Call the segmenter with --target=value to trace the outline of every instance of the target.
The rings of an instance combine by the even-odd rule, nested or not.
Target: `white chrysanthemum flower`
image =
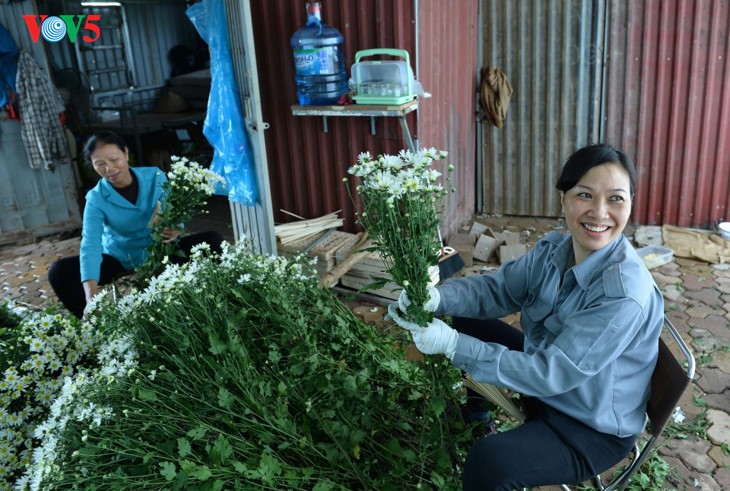
[[[372,157],[369,151],[367,151],[359,154],[357,158],[358,162],[362,163],[372,161]]]

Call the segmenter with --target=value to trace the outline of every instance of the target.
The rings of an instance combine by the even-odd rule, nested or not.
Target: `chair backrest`
[[[687,368],[683,367],[664,341],[660,337],[658,360],[651,381],[651,393],[647,408],[647,414],[651,423],[651,434],[656,437],[661,434],[684,392],[694,377],[695,367],[695,361],[689,347],[669,320],[665,317],[664,326],[674,339],[686,360]]]

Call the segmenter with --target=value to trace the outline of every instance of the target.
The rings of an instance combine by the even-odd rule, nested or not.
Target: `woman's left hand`
[[[175,230],[168,227],[165,227],[161,233],[160,231],[160,235],[166,240],[163,240],[164,243],[169,243],[177,239],[181,234],[180,230]]]
[[[389,305],[386,320],[388,317],[401,327],[411,332],[412,338],[418,350],[425,354],[444,354],[451,360],[455,353],[459,336],[458,332],[439,319],[435,318],[424,328],[419,326],[400,317],[397,302]]]

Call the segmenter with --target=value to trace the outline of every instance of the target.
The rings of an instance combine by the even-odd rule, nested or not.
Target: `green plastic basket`
[[[352,68],[353,82],[355,86],[356,94],[353,98],[358,104],[368,105],[401,105],[415,99],[417,95],[414,90],[413,75],[410,66],[409,53],[405,50],[386,48],[357,51],[354,64]],[[403,58],[405,61],[379,61],[381,60],[359,62],[363,58],[377,55],[388,55]],[[399,78],[392,77],[388,79],[374,79],[367,77],[363,78],[364,71],[366,75],[382,74],[386,72],[392,72],[388,75],[399,74]]]

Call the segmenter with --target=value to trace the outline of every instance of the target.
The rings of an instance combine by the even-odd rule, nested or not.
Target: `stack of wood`
[[[342,250],[351,250],[357,239],[355,235],[340,231],[334,230],[343,224],[343,220],[337,217],[337,212],[313,219],[303,219],[299,221],[275,226],[278,253],[285,257],[293,257],[303,254],[311,258],[317,258],[315,269],[317,274],[322,277],[336,265],[336,254]]]
[[[283,212],[299,218],[299,221],[274,226],[277,245],[285,246],[313,239],[324,231],[331,229],[335,229],[342,226],[345,221],[337,216],[337,212],[332,213],[313,219],[305,219],[281,210]]]
[[[386,267],[380,255],[376,252],[368,252],[363,255],[341,279],[341,284],[346,287],[358,290],[372,283],[373,277],[386,278],[390,276],[385,272]],[[381,288],[367,292],[388,299],[397,300],[402,289],[391,281]],[[439,269],[437,265],[431,267],[429,270],[431,280],[428,284],[435,285],[439,282]],[[364,247],[370,247],[371,243],[366,243]],[[338,254],[337,260],[341,261]]]

